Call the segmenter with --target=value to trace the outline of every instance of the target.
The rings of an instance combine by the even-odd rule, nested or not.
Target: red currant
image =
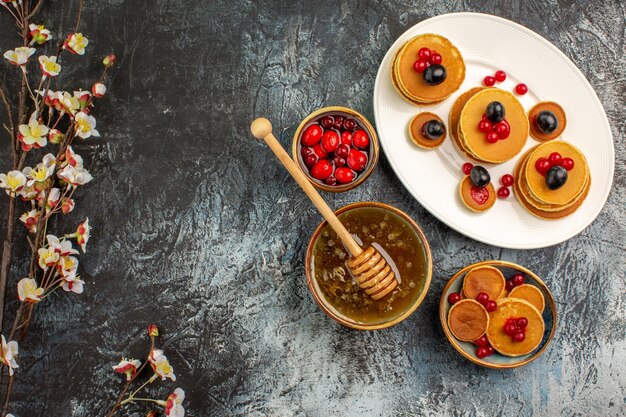
[[[487,356],[489,356],[493,354],[494,354],[495,351],[493,347],[489,345],[485,348],[487,348],[488,354]]]
[[[477,300],[480,304],[484,305],[489,301],[489,297],[487,293],[483,292],[480,292],[476,297],[476,302]]]
[[[545,176],[547,172],[551,167],[551,165],[547,158],[542,157],[536,160],[535,166],[536,170],[542,175]]]
[[[326,129],[333,127],[334,121],[334,120],[332,116],[324,116],[320,121],[321,126]]]
[[[367,133],[363,130],[358,130],[353,133],[352,138],[352,142],[354,147],[361,149],[366,149],[369,144],[369,138]]]
[[[499,139],[505,139],[509,137],[511,129],[509,124],[506,120],[502,120],[502,121],[497,123],[495,126],[495,130],[497,134]]]
[[[415,71],[419,73],[423,73],[429,65],[426,61],[418,60],[419,61],[415,61],[413,67]]]
[[[560,166],[562,163],[563,159],[561,155],[557,152],[553,152],[549,155],[548,160],[550,162],[551,166]]]
[[[516,322],[518,328],[523,329],[527,327],[528,323],[528,319],[525,317],[521,317],[517,319]]]
[[[346,184],[352,182],[356,177],[356,173],[351,169],[347,167],[340,167],[335,170],[335,176],[338,182],[344,184]]]
[[[428,61],[431,55],[431,51],[429,48],[425,47],[421,48],[420,48],[418,52],[418,56],[419,60]]]
[[[324,151],[328,153],[335,151],[339,144],[339,136],[334,130],[329,130],[324,133],[322,137],[321,146]]]
[[[525,340],[525,333],[521,331],[519,332],[518,332],[513,336],[513,340],[518,343],[521,342]]]
[[[506,80],[506,76],[507,76],[505,72],[501,70],[499,70],[495,72],[495,80],[499,82],[502,82]]]
[[[485,347],[478,347],[475,352],[476,356],[481,359],[487,356],[488,356],[488,349]]]
[[[512,281],[514,286],[518,286],[524,284],[525,279],[523,275],[518,273],[519,274],[515,274],[512,278]]]
[[[332,174],[333,168],[330,162],[325,159],[321,159],[312,167],[311,171],[311,175],[315,178],[320,180],[324,180]]]
[[[486,136],[486,139],[488,143],[493,143],[491,144],[498,142],[499,138],[497,133],[492,131],[493,132],[489,132]]]
[[[320,158],[326,158],[328,155],[328,153],[322,148],[320,144],[316,144],[313,148],[314,153]]]
[[[501,187],[497,190],[497,194],[499,198],[504,199],[508,198],[510,194],[510,192],[509,188],[505,187]]]
[[[327,185],[333,186],[337,184],[337,181],[335,177],[331,175],[332,176],[327,177],[324,181]]]
[[[513,322],[507,322],[504,327],[504,333],[510,336],[514,336],[517,332],[518,334],[518,329],[515,323]]]
[[[564,168],[568,171],[572,170],[574,166],[574,163],[573,159],[569,158],[563,158],[562,163],[563,168]]]
[[[440,65],[442,62],[442,55],[436,52],[435,52],[431,54],[429,61],[431,64]]]
[[[512,175],[508,174],[504,174],[500,179],[500,181],[501,185],[505,187],[509,187],[513,185],[514,181],[514,177]]]
[[[314,124],[316,125],[310,125],[304,132],[302,139],[302,143],[304,146],[311,147],[318,143],[320,141],[323,132],[321,126]]]
[[[347,162],[348,166],[356,171],[362,171],[365,167],[367,163],[367,155],[363,152],[353,148],[351,149],[347,158]]]
[[[343,131],[341,135],[341,144],[346,144],[344,145],[352,146],[352,133],[347,131]]]
[[[457,292],[453,292],[448,295],[448,301],[450,304],[454,304],[461,300],[461,297],[459,293]]]
[[[511,291],[514,287],[513,281],[510,279],[508,280],[506,280],[506,284],[505,287],[507,291]]]
[[[473,164],[469,162],[467,162],[462,165],[462,172],[466,175],[470,175],[470,173],[473,167]]]
[[[483,120],[482,118],[478,125],[478,130],[483,133],[487,133],[491,132],[493,126],[491,122],[485,118]]]
[[[485,76],[483,80],[483,84],[488,87],[493,86],[495,83],[496,79],[492,76]]]
[[[485,303],[485,308],[488,312],[492,312],[497,310],[497,304],[494,300],[490,300]]]
[[[487,338],[485,334],[478,339],[474,341],[474,344],[480,347],[485,347],[489,345],[488,339]]]
[[[527,93],[528,92],[528,88],[526,84],[522,83],[516,85],[515,90],[518,95],[523,95]]]

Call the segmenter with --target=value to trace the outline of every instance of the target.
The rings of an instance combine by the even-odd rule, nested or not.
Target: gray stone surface
[[[624,3],[617,1],[398,1],[305,2],[166,0],[102,0],[87,2],[82,29],[92,40],[87,60],[67,59],[81,67],[66,72],[64,80],[83,80],[71,87],[90,86],[100,56],[113,50],[119,58],[107,96],[95,111],[103,138],[78,145],[96,179],[80,193],[73,221],[89,216],[95,231],[87,255],[80,258],[87,291],[81,296],[55,296],[42,305],[23,346],[12,411],[18,416],[101,416],[111,407],[122,381],[110,368],[122,355],[143,356],[145,327],[158,322],[164,334],[160,341],[176,371],[178,381],[148,391],[163,398],[175,385],[186,389],[188,416],[344,416],[475,415],[616,416],[626,414],[625,270],[625,140]],[[266,148],[253,141],[248,130],[250,119],[262,114],[271,119],[285,147],[300,120],[314,108],[341,103],[359,109],[373,121],[372,92],[378,65],[391,43],[409,27],[426,18],[451,11],[478,11],[496,14],[521,23],[549,39],[577,64],[596,90],[608,114],[616,146],[615,184],[604,210],[590,227],[569,241],[547,249],[526,251],[505,250],[478,243],[453,231],[424,210],[400,184],[383,155],[373,176],[362,186],[345,194],[325,196],[334,207],[361,200],[383,201],[405,210],[421,225],[432,246],[435,269],[431,288],[420,310],[398,326],[379,332],[359,332],[340,327],[324,315],[308,294],[303,271],[304,248],[320,217]],[[466,264],[493,258],[522,263],[546,279],[557,301],[561,319],[554,342],[541,358],[524,368],[502,372],[478,367],[459,356],[445,340],[437,318],[438,299],[447,278]],[[45,7],[44,14],[55,29],[72,27],[67,11],[77,3],[54,0]],[[14,31],[0,12],[0,48],[9,49]],[[137,405],[118,415],[144,416],[146,409]],[[12,79],[1,70],[3,82]]]

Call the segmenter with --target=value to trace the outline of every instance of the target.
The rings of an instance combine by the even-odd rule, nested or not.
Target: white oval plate
[[[453,13],[430,18],[412,27],[396,40],[382,61],[376,79],[373,102],[376,125],[382,147],[393,169],[408,191],[428,210],[439,219],[462,234],[482,242],[505,248],[528,249],[550,246],[569,239],[587,227],[597,216],[606,202],[612,184],[614,168],[614,151],[612,135],[605,112],[597,96],[586,78],[564,54],[548,41],[531,30],[503,18],[477,13]],[[480,85],[484,76],[493,74],[499,68],[507,73],[506,81],[495,85],[507,91],[513,91],[516,84],[523,82],[529,86],[529,92],[519,98],[527,112],[537,102],[550,100],[559,103],[567,113],[567,126],[561,138],[580,148],[588,160],[592,179],[589,195],[576,212],[562,219],[553,221],[536,218],[522,207],[511,188],[511,196],[505,200],[498,199],[494,207],[483,213],[473,213],[465,207],[458,196],[459,183],[463,176],[460,166],[468,160],[456,148],[449,136],[440,148],[429,151],[416,147],[408,137],[408,124],[412,116],[423,111],[435,112],[447,123],[449,110],[457,97],[469,88]],[[443,35],[459,48],[466,64],[466,77],[460,89],[442,103],[429,106],[415,106],[405,101],[395,89],[391,80],[390,69],[394,54],[403,43],[420,33],[434,33]],[[486,165],[497,190],[502,174],[512,173],[518,157],[501,165]],[[525,148],[529,148],[539,143],[530,137]]]

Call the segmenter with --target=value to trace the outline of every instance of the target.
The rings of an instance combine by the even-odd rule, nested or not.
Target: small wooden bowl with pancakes
[[[524,267],[511,262],[492,260],[470,265],[460,270],[450,279],[444,288],[440,302],[439,314],[442,327],[449,342],[462,356],[479,365],[496,369],[506,369],[520,367],[535,360],[545,351],[552,340],[556,331],[557,319],[556,305],[553,296],[545,284],[536,274]],[[522,317],[528,321],[524,330],[525,338],[521,341],[514,341],[512,336],[506,335],[504,329],[510,320],[514,321]],[[486,293],[497,305],[497,309],[491,312],[475,299],[479,293]],[[478,346],[476,342],[480,337],[487,341],[493,353],[480,359],[477,355]],[[524,278],[523,283],[512,287],[513,277],[521,274]],[[448,297],[454,293],[460,294],[460,300],[451,305]]]

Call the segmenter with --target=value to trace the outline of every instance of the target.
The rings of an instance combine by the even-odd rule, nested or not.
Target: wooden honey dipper
[[[352,256],[348,261],[348,266],[352,274],[357,281],[360,288],[374,300],[379,300],[393,291],[398,286],[398,281],[393,270],[383,255],[372,246],[362,249],[309,181],[302,171],[286,152],[272,133],[272,124],[265,118],[258,118],[251,123],[251,132],[258,139],[263,139],[303,190],[339,237]]]

